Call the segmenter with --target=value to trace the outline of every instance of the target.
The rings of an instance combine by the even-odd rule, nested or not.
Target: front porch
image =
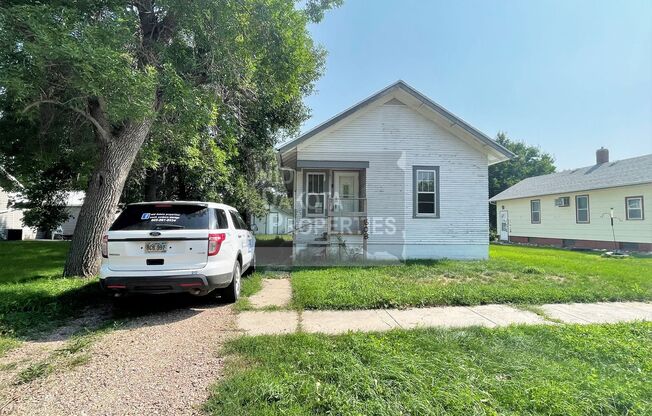
[[[294,254],[295,261],[338,261],[365,259],[368,232],[366,186],[366,162],[359,162],[362,166],[349,162],[346,166],[338,167],[339,162],[332,162],[333,166],[325,166],[322,161],[319,167],[310,166],[297,169],[295,188],[295,214],[297,227],[295,231],[294,242],[295,247]]]

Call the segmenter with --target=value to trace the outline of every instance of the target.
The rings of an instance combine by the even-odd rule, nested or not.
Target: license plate
[[[167,242],[150,242],[145,244],[145,252],[148,253],[165,253],[167,250]]]

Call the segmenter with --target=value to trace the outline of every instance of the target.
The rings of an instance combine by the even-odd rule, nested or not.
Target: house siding
[[[616,241],[647,244],[652,243],[652,184],[645,184],[560,194],[496,201],[498,216],[503,207],[508,211],[510,238],[516,242],[528,242],[538,244],[546,244],[546,239],[550,239],[550,245],[562,245],[564,240],[576,240],[572,246],[590,248],[613,248],[613,238],[609,215],[612,207],[615,215],[614,228]],[[644,196],[644,220],[626,220],[625,198],[629,196]],[[576,195],[589,195],[589,203],[590,223],[576,223]],[[530,219],[530,203],[532,199],[541,199],[541,224],[531,224]],[[570,207],[555,207],[555,198],[570,196]]]
[[[18,209],[9,208],[9,194],[0,187],[0,239],[4,239],[7,238],[7,229],[23,229],[23,239],[32,239],[36,238],[36,230],[28,227],[24,227],[22,222],[23,218],[23,211]]]
[[[377,258],[486,258],[488,254],[488,161],[486,155],[458,138],[439,125],[404,105],[396,105],[395,102],[362,110],[339,128],[313,137],[297,147],[298,160],[332,160],[369,161],[365,174],[369,227],[368,252]],[[440,203],[439,212],[441,218],[413,218],[413,166],[439,166]],[[295,211],[299,225],[303,220],[303,173],[300,169],[296,176]],[[302,243],[309,238],[298,236],[297,242]]]

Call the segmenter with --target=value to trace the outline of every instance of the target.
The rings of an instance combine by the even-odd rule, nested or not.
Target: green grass
[[[15,282],[27,280],[31,280],[38,277],[60,277],[68,250],[69,244],[64,241],[0,241],[0,283]]]
[[[214,387],[206,408],[211,414],[284,415],[484,415],[501,414],[524,415],[641,415],[652,414],[652,347],[652,323],[576,326],[539,326],[492,329],[473,328],[461,330],[430,329],[369,334],[354,333],[338,336],[299,334],[283,336],[241,337],[227,345],[227,351],[235,355],[229,361],[226,378]]]
[[[19,241],[15,242],[0,242],[0,356],[13,347],[18,345],[20,339],[31,336],[38,332],[53,329],[67,319],[76,316],[84,307],[105,301],[100,291],[96,279],[62,278],[62,272],[68,248],[68,242],[52,242]]]
[[[632,257],[623,259],[602,257],[598,254],[563,250],[512,246],[491,246],[489,261],[451,261],[414,262],[399,265],[316,268],[299,269],[291,274],[295,307],[313,309],[344,309],[447,305],[470,305],[492,303],[516,303],[527,304],[635,300],[652,300],[652,258],[640,258]]]
[[[255,236],[256,240],[256,247],[292,247],[292,234],[275,235],[263,234],[259,234]]]
[[[242,278],[241,283],[241,290],[240,297],[236,303],[235,306],[236,311],[243,311],[251,309],[251,306],[249,302],[248,297],[258,292],[262,289],[262,284],[263,274],[258,272]]]

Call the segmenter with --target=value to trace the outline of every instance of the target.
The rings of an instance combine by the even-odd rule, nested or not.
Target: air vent
[[[555,206],[560,207],[566,207],[570,206],[570,197],[560,197],[555,199]]]

